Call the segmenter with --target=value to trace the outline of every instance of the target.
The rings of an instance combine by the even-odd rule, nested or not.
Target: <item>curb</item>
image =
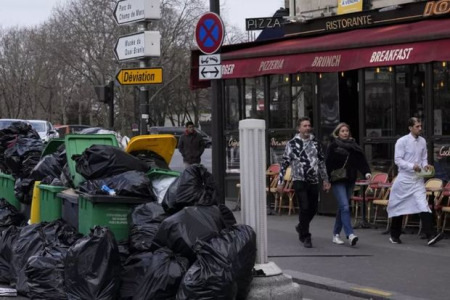
[[[358,297],[366,299],[379,300],[425,300],[427,299],[413,297],[408,295],[405,295],[394,292],[381,290],[369,287],[361,286],[354,284],[329,278],[312,275],[291,270],[283,270],[284,273],[292,276],[293,281],[301,285],[310,286],[316,288]]]

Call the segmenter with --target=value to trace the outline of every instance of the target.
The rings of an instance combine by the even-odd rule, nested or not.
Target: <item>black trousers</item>
[[[432,213],[427,212],[423,212],[419,214],[422,225],[422,231],[426,234],[427,238],[432,236],[434,232],[433,217]],[[403,220],[403,216],[396,216],[398,217],[393,217],[391,220],[391,224],[390,233],[392,237],[400,238]]]
[[[293,181],[293,187],[298,204],[299,208],[299,222],[300,236],[303,238],[310,237],[311,235],[309,229],[310,222],[311,222],[317,212],[318,207],[318,203],[319,191],[318,184],[311,184],[301,181]]]

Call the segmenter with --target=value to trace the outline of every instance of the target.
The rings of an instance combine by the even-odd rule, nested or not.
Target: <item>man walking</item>
[[[428,242],[428,246],[433,245],[442,239],[442,234],[435,234],[433,226],[433,217],[426,199],[426,191],[423,178],[416,175],[415,172],[419,172],[422,168],[427,172],[430,168],[427,158],[427,151],[426,142],[424,138],[420,136],[422,132],[422,124],[418,118],[413,117],[409,119],[408,124],[410,133],[397,140],[395,147],[395,163],[398,167],[399,173],[392,187],[387,208],[388,216],[392,218],[390,231],[391,235],[390,239],[391,243],[398,244],[402,243],[400,238],[403,220],[403,215],[415,214],[419,214],[422,225],[422,229],[426,235]]]
[[[180,137],[178,147],[179,151],[183,157],[183,161],[186,168],[192,164],[197,164],[201,162],[201,156],[203,153],[205,148],[205,144],[202,136],[195,131],[193,122],[189,121],[185,124],[186,130],[184,134]]]
[[[283,189],[283,179],[287,168],[291,165],[292,173],[293,187],[299,206],[299,223],[295,228],[299,235],[299,240],[304,243],[304,247],[308,248],[312,247],[311,235],[309,229],[310,223],[316,214],[318,206],[319,190],[318,184],[319,182],[319,173],[324,182],[323,187],[327,192],[330,188],[323,153],[320,142],[311,134],[311,123],[309,117],[303,117],[298,120],[298,133],[286,146],[281,165],[278,186],[278,193],[281,193]]]

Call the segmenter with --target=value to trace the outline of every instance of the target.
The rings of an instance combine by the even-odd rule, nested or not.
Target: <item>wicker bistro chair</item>
[[[435,178],[431,178],[426,181],[425,186],[426,189],[440,189],[443,187],[443,183],[441,179]],[[431,203],[429,201],[431,196],[434,196],[434,201],[439,198],[441,194],[441,190],[437,191],[427,191],[426,194],[426,199],[427,203]],[[420,236],[421,232],[421,222],[414,224],[410,224],[409,219],[409,215],[405,215],[407,216],[404,219],[404,223],[403,227],[405,228],[408,226],[410,227],[419,226],[419,230],[418,233]]]
[[[381,198],[383,189],[379,187],[378,183],[386,183],[388,180],[388,173],[379,173],[374,175],[370,183],[365,192],[365,200],[367,204],[367,217],[370,222],[371,204],[373,200]],[[363,202],[363,198],[362,194],[357,196],[353,196],[349,199],[354,202],[355,206],[355,225],[358,218],[359,204]]]
[[[377,221],[378,215],[378,211],[380,207],[386,210],[389,201],[389,197],[392,185],[397,177],[394,177],[391,182],[390,186],[384,187],[382,187],[381,197],[378,199],[373,200],[372,203],[374,207],[374,218],[373,223],[375,224]],[[386,231],[389,229],[390,223],[390,219],[388,218],[387,220]]]
[[[272,186],[274,178],[278,178],[278,176],[280,169],[280,165],[278,164],[271,164],[267,170],[267,173],[271,174],[269,182],[269,186],[265,188],[267,192],[271,191]],[[241,197],[240,190],[241,186],[240,182],[236,184],[236,188],[238,189],[238,196],[235,208],[232,210],[236,211],[239,211],[241,208]],[[275,207],[277,201],[275,199]],[[275,187],[275,193],[276,191],[276,185]]]
[[[293,185],[291,170],[291,167],[287,167],[286,174],[284,175],[283,188],[282,192],[278,195],[279,198],[278,213],[281,214],[281,209],[286,208],[288,209],[288,215],[291,215],[292,210],[295,214],[294,200],[295,196],[295,192],[292,185]],[[283,204],[283,198],[284,200],[287,196],[288,202],[287,204]]]
[[[435,209],[436,218],[437,230],[441,229],[443,232],[446,226],[442,224],[443,215],[446,217],[445,211],[449,211],[450,201],[450,182],[448,182],[445,186],[443,190],[440,194],[440,196],[435,198],[434,211]],[[447,202],[444,201],[444,199],[447,199]]]

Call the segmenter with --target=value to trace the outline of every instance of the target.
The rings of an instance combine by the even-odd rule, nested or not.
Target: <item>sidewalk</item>
[[[350,247],[346,241],[346,245],[337,245],[332,243],[332,230],[335,218],[327,216],[316,216],[311,225],[313,249],[306,249],[298,240],[298,236],[294,228],[298,221],[298,215],[268,216],[268,246],[269,260],[275,262],[284,272],[292,275],[296,281],[303,285],[307,285],[371,299],[419,299],[440,300],[449,299],[448,284],[450,269],[450,239],[444,239],[434,246],[430,247],[426,245],[426,240],[421,240],[417,234],[406,234],[401,236],[403,244],[391,244],[388,239],[390,235],[382,235],[386,225],[380,224],[379,229],[355,229],[355,234],[359,236],[358,244],[354,247]],[[240,222],[240,212],[235,212],[236,219]],[[344,232],[340,237],[345,238]]]

